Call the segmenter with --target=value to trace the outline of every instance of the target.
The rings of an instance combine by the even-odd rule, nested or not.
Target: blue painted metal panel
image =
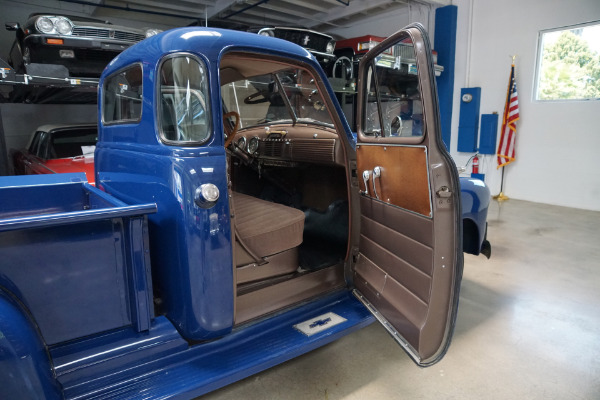
[[[139,399],[160,398],[189,399],[214,390],[264,370],[317,348],[370,324],[375,320],[362,304],[347,291],[339,293],[294,309],[265,320],[238,328],[222,339],[198,344],[185,350],[177,349],[169,355],[164,355],[146,363],[139,363],[130,369],[122,368],[115,368],[113,373],[91,381],[83,369],[79,373],[80,379],[69,380],[66,375],[60,378],[64,385],[65,398],[116,398]],[[348,321],[311,336],[307,336],[295,329],[294,325],[328,312],[334,312]]]
[[[455,63],[457,20],[457,6],[450,5],[443,7],[437,8],[435,14],[435,33],[434,48],[438,53],[438,64],[443,66],[444,70],[437,80],[442,138],[448,150],[450,149],[451,135],[451,122],[453,110]]]
[[[136,332],[130,328],[116,330],[50,347],[50,352],[57,378],[63,387],[68,387],[85,384],[85,382],[113,374],[114,372],[134,367],[187,350],[189,346],[187,342],[183,340],[173,325],[164,317],[160,316],[154,319],[148,332]]]
[[[0,178],[0,209],[8,211],[0,215],[0,251],[2,258],[0,265],[0,286],[14,294],[35,319],[45,343],[53,344],[132,324],[139,330],[148,329],[153,310],[149,279],[147,245],[144,241],[145,214],[156,210],[155,205],[121,206],[119,201],[110,206],[108,196],[86,183],[57,182],[53,175],[41,175],[35,179],[36,184],[17,188],[13,186],[11,179]],[[23,205],[23,211],[18,214],[16,202]],[[44,186],[40,183],[47,179],[53,183]],[[91,209],[102,204],[107,208]],[[38,198],[40,208],[34,208]]]
[[[61,390],[53,375],[51,363],[42,340],[37,333],[36,327],[16,298],[0,288],[0,372],[0,399],[62,399]]]
[[[330,95],[335,97],[324,73],[313,56],[306,50],[290,42],[249,33],[207,28],[181,28],[156,35],[124,51],[111,62],[100,79],[100,97],[106,76],[134,63],[143,64],[143,87],[142,120],[136,124],[104,125],[101,119],[95,159],[97,185],[127,203],[154,202],[158,203],[158,213],[149,217],[151,247],[158,250],[152,252],[153,279],[160,293],[161,304],[167,316],[188,340],[202,340],[219,337],[232,330],[234,318],[234,300],[232,240],[229,205],[227,195],[226,157],[225,153],[218,62],[224,53],[232,51],[250,51],[260,54],[290,58],[312,66],[320,75]],[[192,53],[207,65],[211,100],[212,130],[210,138],[201,146],[178,147],[162,144],[158,130],[156,102],[157,79],[161,57],[178,52]],[[216,184],[222,196],[213,208],[206,210],[195,206],[193,200],[194,189],[205,183]],[[352,134],[344,119],[343,125],[349,138]],[[341,115],[338,103],[334,102],[337,112]]]
[[[458,141],[457,150],[460,152],[477,152],[477,145],[479,125],[479,117],[481,90],[478,86],[473,88],[465,88],[461,89],[461,104],[459,120]],[[464,95],[472,95],[472,100],[467,102],[463,100]]]
[[[484,154],[496,154],[496,145],[498,126],[498,114],[482,114],[481,119],[481,128],[479,142],[479,153]]]
[[[198,340],[222,336],[232,330],[234,314],[234,283],[229,203],[227,193],[226,160],[223,146],[195,148],[166,148],[173,153],[160,154],[166,146],[157,143],[157,154],[152,154],[142,146],[132,145],[125,148],[116,143],[100,142],[97,147],[96,154],[97,181],[106,191],[128,203],[155,201],[158,206],[158,213],[149,216],[152,274],[155,285],[158,289],[162,309],[187,339]],[[221,195],[215,206],[207,210],[196,206],[193,199],[195,189],[205,183],[213,183],[218,187]]]
[[[488,210],[491,199],[490,190],[483,180],[472,178],[460,177],[461,192],[462,214],[463,220],[471,220],[477,225],[479,236],[478,240],[480,249],[483,241],[486,230],[487,218]]]

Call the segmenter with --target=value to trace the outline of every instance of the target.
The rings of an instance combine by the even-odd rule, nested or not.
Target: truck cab
[[[137,294],[138,303],[126,312],[136,314],[138,323],[111,328],[50,346],[47,363],[63,377],[50,386],[67,398],[129,393],[194,397],[325,344],[378,319],[419,366],[433,365],[443,357],[450,342],[457,310],[462,267],[460,195],[457,171],[441,140],[435,80],[427,34],[419,24],[405,28],[376,46],[361,60],[358,75],[357,137],[355,141],[325,74],[314,57],[302,47],[274,38],[211,28],[183,28],[164,32],[127,49],[109,63],[99,83],[99,134],[95,157],[96,188],[122,205],[155,204],[157,212],[147,213],[147,227],[136,232],[147,239],[139,241],[134,257],[147,257],[147,268],[138,268],[146,284],[123,289]],[[415,68],[409,72],[380,56],[400,41],[414,51]],[[397,124],[407,97],[422,116],[420,129],[406,136]],[[87,357],[95,360],[93,365],[80,361]],[[115,350],[118,358],[105,356]],[[173,375],[186,384],[178,385]]]

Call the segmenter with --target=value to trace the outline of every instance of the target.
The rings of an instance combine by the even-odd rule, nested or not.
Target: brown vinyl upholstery
[[[237,240],[236,245],[237,265],[244,268],[238,268],[238,283],[241,283],[294,272],[298,268],[297,253],[296,248],[302,243],[304,224],[304,213],[298,209],[260,199],[233,191],[232,196],[235,213],[235,220]],[[260,260],[251,260],[245,250],[269,264],[261,264]],[[283,252],[290,252],[288,256],[270,257]]]

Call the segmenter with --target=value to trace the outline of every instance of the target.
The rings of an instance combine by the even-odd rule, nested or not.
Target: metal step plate
[[[307,336],[311,336],[331,328],[337,325],[346,321],[346,319],[332,312],[329,312],[321,315],[298,324],[293,327]]]

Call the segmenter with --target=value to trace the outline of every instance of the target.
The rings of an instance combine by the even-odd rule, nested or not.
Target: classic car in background
[[[209,27],[228,29],[256,33],[262,36],[273,37],[289,41],[303,47],[312,53],[321,65],[326,68],[331,65],[336,58],[334,52],[336,45],[335,39],[331,36],[320,32],[298,27],[284,27],[278,26],[276,27],[252,26],[237,22],[220,19],[207,21]],[[205,26],[201,21],[195,21],[187,26]]]
[[[290,41],[299,45],[310,51],[317,59],[321,65],[326,65],[335,60],[334,50],[336,46],[336,41],[329,35],[311,30],[301,28],[289,27],[268,27],[270,28],[251,29],[248,31],[257,33],[260,35],[274,37]]]
[[[38,127],[32,136],[27,147],[13,152],[14,171],[16,175],[80,172],[85,173],[89,183],[94,184],[94,152],[97,139],[97,126],[93,124],[85,125],[45,125]]]
[[[64,77],[89,77],[98,78],[106,65],[119,53],[130,46],[161,31],[157,29],[140,29],[124,26],[114,25],[107,21],[75,16],[39,14],[31,14],[23,26],[16,22],[6,22],[5,26],[7,30],[16,32],[16,38],[9,54],[9,63],[17,73],[26,73],[32,75]]]

